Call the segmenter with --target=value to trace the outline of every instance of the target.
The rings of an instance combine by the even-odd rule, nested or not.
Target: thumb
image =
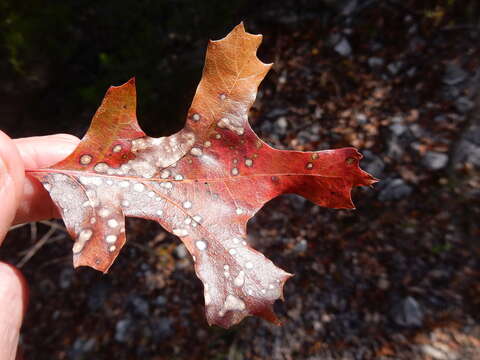
[[[2,204],[2,209],[0,215],[0,246],[2,243],[4,238],[10,227],[13,220],[23,192],[24,172],[23,162],[13,141],[4,133],[0,130],[0,197]]]
[[[20,329],[27,303],[27,288],[25,280],[19,271],[11,266],[0,262],[0,360],[14,360],[16,355],[18,344]]]
[[[0,263],[0,360],[14,360],[16,355],[19,334],[26,301],[26,288],[25,283],[19,271],[4,263]],[[8,231],[17,209],[23,189],[24,173],[23,162],[12,140],[0,130],[0,196],[2,207],[0,214],[0,246]]]

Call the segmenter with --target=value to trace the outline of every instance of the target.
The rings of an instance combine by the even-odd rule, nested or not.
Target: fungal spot
[[[177,229],[173,229],[173,234],[179,237],[183,237],[188,235],[188,231],[185,229],[179,228],[175,228]]]
[[[234,159],[233,162],[235,164],[239,163],[238,162],[238,159]]]
[[[172,189],[173,186],[171,182],[164,182],[166,183],[162,183],[161,186],[165,187],[167,189]]]
[[[78,241],[82,242],[86,242],[86,241],[90,240],[91,236],[93,235],[93,231],[89,229],[85,229],[80,232],[78,237]]]
[[[244,133],[244,129],[242,125],[238,120],[234,120],[227,118],[222,118],[217,122],[217,126],[221,128],[225,128],[231,131],[232,131],[238,135],[243,135]]]
[[[112,245],[108,248],[109,252],[114,252],[116,250],[116,246],[114,245]]]
[[[345,161],[347,165],[353,165],[351,164],[355,163],[356,159],[350,157],[345,160]]]
[[[164,179],[168,178],[170,175],[170,171],[168,170],[163,170],[160,175],[161,178]]]
[[[153,198],[155,195],[156,194],[152,191],[150,191],[147,193],[148,197],[149,197]]]
[[[179,181],[183,180],[183,176],[179,174],[175,175],[174,179],[177,181]]]
[[[240,239],[238,238],[233,238],[234,245],[235,244],[239,244],[240,243]]]
[[[193,220],[197,222],[198,223],[200,223],[202,219],[202,217],[198,215],[194,215],[196,216],[193,216]]]
[[[109,219],[107,223],[109,227],[114,228],[116,228],[118,225],[118,221],[114,219]]]
[[[204,295],[205,299],[205,305],[209,305],[211,302],[211,298],[210,296],[206,291]]]
[[[247,167],[251,167],[253,164],[253,160],[251,159],[247,159],[245,160],[245,164]]]
[[[245,310],[246,306],[244,302],[240,299],[234,296],[229,294],[226,299],[222,309],[219,312],[219,316],[224,316],[227,311],[241,311]]]
[[[247,262],[245,265],[246,268],[248,269],[252,269],[253,267],[253,263],[251,262]]]
[[[319,155],[317,153],[313,153],[311,157],[313,161],[314,160],[315,160],[319,158]]]
[[[215,137],[217,139],[221,139],[221,134],[216,134]]]
[[[243,214],[244,213],[243,209],[239,208],[236,209],[236,214],[239,215]]]
[[[307,169],[312,169],[313,167],[313,163],[309,162],[308,162],[306,166]]]
[[[145,188],[145,186],[141,183],[135,183],[133,187],[134,190],[138,192],[142,192]]]
[[[193,113],[192,119],[195,121],[199,121],[201,117],[200,116],[199,114],[195,113],[194,115]]]
[[[91,155],[85,154],[80,157],[80,164],[85,165],[86,165],[90,164],[93,158]]]
[[[190,217],[187,217],[184,221],[185,224],[187,225],[191,224],[192,220]]]
[[[156,213],[156,215],[161,216],[163,214],[163,210],[157,210]]]
[[[113,186],[113,181],[109,179],[106,181],[107,185],[111,186],[112,184]]]
[[[92,225],[96,223],[96,219],[97,218],[94,217],[90,218],[90,224],[92,224]]]
[[[190,152],[193,156],[197,156],[197,157],[202,155],[202,150],[200,148],[194,147],[190,150]]]
[[[117,236],[115,235],[107,235],[105,238],[105,242],[110,243],[108,244],[112,244],[116,242],[117,240]]]
[[[274,289],[274,285],[272,284],[270,284],[269,287],[270,290],[273,290]]]
[[[237,253],[236,249],[230,249],[229,252],[229,254],[233,256],[234,255]]]
[[[121,151],[122,149],[122,145],[118,144],[114,146],[112,150],[115,153],[117,153]]]
[[[240,271],[238,275],[234,280],[234,285],[238,287],[242,286],[244,284],[245,280],[245,273],[244,271]]]
[[[222,93],[221,95],[220,93],[220,98],[221,100],[225,100],[226,99],[226,95]]]
[[[225,266],[224,264],[224,269],[225,271],[229,271],[229,266],[227,263]]]
[[[110,215],[110,213],[111,213],[109,209],[103,208],[98,211],[98,215],[101,217],[105,217],[104,218]]]
[[[238,168],[234,167],[236,168],[234,168],[231,170],[231,174],[235,176],[239,174]]]
[[[197,240],[195,244],[198,250],[203,251],[207,248],[207,243],[203,240]]]
[[[128,200],[124,200],[121,202],[122,206],[127,207],[131,204],[130,203]]]
[[[98,163],[94,166],[94,171],[98,172],[99,173],[103,173],[107,171],[109,167],[106,163],[102,162]]]
[[[211,142],[209,141],[205,141],[204,146],[208,148],[209,147],[211,146]]]
[[[183,202],[183,207],[186,209],[190,209],[192,207],[192,203],[190,201],[187,201]]]
[[[120,187],[125,188],[129,187],[129,184],[131,184],[127,181],[121,181],[119,184]]]

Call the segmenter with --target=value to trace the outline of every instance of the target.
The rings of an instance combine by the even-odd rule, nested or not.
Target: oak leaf
[[[333,208],[352,208],[351,187],[373,184],[376,180],[357,166],[361,156],[354,147],[314,152],[284,151],[274,149],[257,137],[248,123],[248,111],[255,99],[258,86],[271,67],[257,59],[256,52],[263,37],[246,33],[241,23],[223,39],[209,42],[202,78],[195,94],[184,129],[168,137],[154,138],[146,136],[137,123],[135,83],[133,79],[121,86],[110,88],[93,118],[90,128],[74,152],[64,160],[48,168],[28,171],[41,181],[58,208],[70,234],[75,240],[73,247],[73,266],[89,266],[106,273],[126,242],[125,216],[138,217],[157,221],[167,230],[181,239],[194,259],[196,275],[203,281],[207,321],[228,328],[248,315],[257,315],[278,324],[271,305],[282,296],[284,283],[291,275],[276,266],[259,252],[249,246],[246,239],[246,223],[268,200],[285,193],[299,194],[322,206]]]

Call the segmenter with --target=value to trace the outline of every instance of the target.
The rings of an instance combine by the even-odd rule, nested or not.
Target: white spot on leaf
[[[175,228],[177,229],[173,229],[173,234],[180,237],[183,237],[188,235],[188,231],[185,229],[179,228]]]
[[[203,240],[197,240],[195,244],[198,250],[203,251],[207,248],[207,243]]]

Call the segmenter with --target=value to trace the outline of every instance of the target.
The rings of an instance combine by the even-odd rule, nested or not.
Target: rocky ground
[[[131,218],[128,224],[129,242],[106,277],[88,269],[71,269],[71,243],[60,222],[31,224],[12,230],[1,252],[1,259],[17,264],[30,254],[34,255],[22,266],[31,287],[32,298],[21,341],[27,359],[111,359],[181,359],[424,359],[443,360],[480,359],[480,228],[478,224],[480,213],[480,29],[470,26],[457,26],[446,21],[436,23],[434,17],[422,16],[408,8],[354,7],[355,17],[348,12],[327,27],[315,17],[294,18],[277,14],[257,19],[252,28],[266,36],[259,56],[276,64],[263,85],[250,117],[256,131],[269,143],[279,148],[307,150],[355,146],[363,153],[362,167],[382,180],[372,188],[363,188],[354,192],[356,211],[322,209],[297,196],[284,196],[271,202],[249,223],[250,242],[282,268],[296,275],[285,285],[285,302],[276,305],[284,324],[281,328],[251,317],[229,330],[208,327],[205,321],[201,282],[195,277],[191,259],[183,244],[153,223]],[[45,244],[35,252],[31,250],[40,237]]]

